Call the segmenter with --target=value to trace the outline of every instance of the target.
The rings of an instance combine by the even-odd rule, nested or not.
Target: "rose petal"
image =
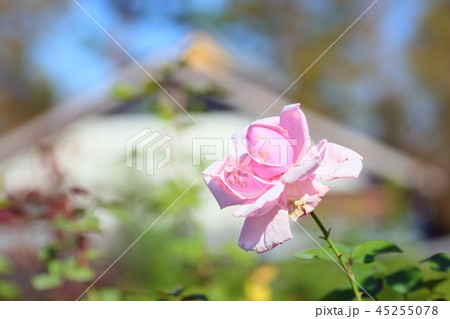
[[[257,160],[252,160],[250,164],[251,164],[252,170],[254,171],[256,175],[264,179],[269,180],[273,179],[287,172],[288,168],[287,167],[270,165],[261,164],[256,161]]]
[[[211,176],[221,176],[224,169],[226,167],[230,165],[230,163],[237,163],[236,159],[230,155],[225,158],[221,160],[218,160],[211,164],[209,167],[205,169],[202,173],[203,174]]]
[[[230,170],[226,170],[223,177],[222,181],[231,189],[243,197],[247,198],[247,199],[259,197],[262,194],[268,189],[274,185],[250,173],[248,170],[240,169],[240,167],[237,167]],[[247,169],[247,167],[244,168]]]
[[[238,194],[229,189],[229,187],[223,183],[221,179],[214,180],[209,176],[205,176],[204,180],[207,186],[217,201],[221,209],[230,206],[235,205],[242,204],[248,200]]]
[[[286,130],[289,134],[289,138],[293,140],[291,143],[294,148],[294,161],[296,162],[302,159],[307,152],[310,146],[310,138],[309,127],[305,116],[303,112],[301,111],[299,103],[295,104],[288,105],[284,107],[280,116],[280,126]]]
[[[251,124],[249,124],[242,129],[237,132],[232,136],[235,148],[236,156],[239,157],[243,154],[248,153],[247,146],[247,131]],[[276,117],[272,117],[263,119],[261,119],[253,123],[254,124],[263,124],[275,126],[279,126],[279,123],[280,119],[277,115]]]
[[[319,166],[315,173],[316,176],[319,180],[328,181],[339,178],[357,178],[362,170],[362,156],[352,150],[337,144],[332,143],[328,143],[325,154],[323,164]]]
[[[297,201],[300,207],[296,207],[300,210],[290,212],[290,217],[295,220],[299,217],[308,214],[314,210],[324,196],[329,191],[330,187],[326,185],[324,185],[318,181],[313,179],[304,179],[292,184],[287,185],[285,189],[285,193],[288,200]]]
[[[256,175],[264,179],[272,179],[286,172],[293,161],[294,157],[294,150],[288,139],[288,136],[286,131],[278,126],[263,124],[253,124],[249,126],[247,133],[247,148],[252,160],[251,165]]]
[[[298,180],[307,178],[315,172],[320,166],[324,158],[327,142],[326,140],[321,140],[316,148],[312,149],[305,155],[301,164],[292,168],[286,173],[281,177],[281,181],[286,184],[293,183],[297,182]]]
[[[278,181],[273,187],[268,190],[252,203],[246,207],[238,210],[232,214],[236,217],[254,217],[261,216],[265,214],[274,207],[280,205],[282,206],[285,205],[284,188],[284,184]],[[249,202],[244,203],[249,204]]]
[[[288,167],[292,163],[293,155],[293,148],[287,139],[288,138],[287,133],[279,127],[266,125],[260,125],[254,124],[249,127],[247,135],[247,140],[249,153],[258,163],[268,165]]]
[[[231,154],[223,160],[217,161],[202,172],[210,177],[204,180],[218,202],[220,207],[223,208],[232,205],[241,204],[250,199],[257,198],[267,190],[273,186],[273,183],[264,180],[252,174],[251,167],[247,165],[235,166],[232,165],[241,164]]]
[[[265,252],[288,240],[293,238],[289,225],[289,219],[287,210],[276,206],[265,215],[257,217],[247,217],[244,223],[239,240],[239,246],[246,251],[256,251],[259,253]]]

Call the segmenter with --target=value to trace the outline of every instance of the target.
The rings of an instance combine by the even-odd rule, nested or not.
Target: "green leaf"
[[[440,279],[436,279],[428,280],[424,282],[424,286],[430,290],[432,290],[437,286],[443,282],[447,280],[447,278],[438,278]]]
[[[71,281],[82,282],[90,281],[94,278],[95,274],[93,270],[86,266],[79,266],[77,263],[76,259],[73,257],[71,257],[67,259],[62,263],[62,273],[64,277]]]
[[[11,269],[11,265],[9,261],[9,260],[0,256],[0,275],[9,273]]]
[[[371,241],[366,241],[356,246],[352,253],[351,257],[354,263],[370,263],[374,261],[375,256],[388,253],[399,253],[403,251],[397,246],[393,243],[383,240],[373,240]]]
[[[47,267],[48,273],[54,275],[58,275],[58,276],[62,273],[63,265],[59,260],[52,260],[47,263]]]
[[[323,249],[319,247],[315,248],[311,248],[296,254],[294,256],[302,260],[319,260],[332,261],[332,259],[336,261],[337,261],[337,259],[333,251],[328,247],[323,247]],[[332,258],[329,257],[331,256]]]
[[[105,208],[117,218],[122,221],[125,222],[127,222],[131,220],[130,215],[125,209],[118,204],[110,204],[105,206]]]
[[[94,216],[86,216],[86,217],[78,221],[77,229],[79,232],[90,231],[100,231],[98,219]]]
[[[357,278],[361,278],[361,281],[363,278],[367,278],[374,275],[382,275],[387,272],[386,271],[386,266],[382,263],[378,261],[374,261],[374,262],[367,264],[361,263],[357,263],[352,265],[352,270],[356,277]]]
[[[366,292],[372,296],[372,297],[375,296],[382,290],[383,286],[383,282],[382,278],[371,276],[362,282],[362,286]],[[363,291],[364,294],[361,296],[371,298]]]
[[[62,272],[64,273],[69,270],[72,269],[76,268],[78,266],[77,264],[77,260],[75,256],[72,256],[65,259],[66,260],[61,261]]]
[[[323,301],[350,301],[355,298],[354,291],[349,288],[344,288],[342,289],[338,289],[331,292],[321,299]],[[369,277],[362,282],[362,287],[373,297],[377,295],[381,291],[383,287],[383,280],[378,277]],[[360,289],[363,293],[362,297],[370,298],[365,292]]]
[[[31,282],[33,286],[36,290],[44,290],[53,289],[61,286],[62,284],[62,280],[60,276],[59,275],[49,274],[40,274],[33,277]]]
[[[60,218],[56,218],[53,222],[53,224],[56,229],[71,233],[76,233],[90,231],[100,231],[99,226],[98,219],[94,216],[86,216],[78,220],[70,220],[66,218],[62,217]]]
[[[135,88],[127,84],[118,84],[113,87],[112,86],[111,93],[113,98],[120,100],[127,100],[132,98],[136,96],[136,92],[137,93]]]
[[[180,285],[176,287],[171,291],[169,293],[171,296],[176,297],[180,296],[181,294],[184,290],[184,286]]]
[[[67,279],[71,281],[82,282],[86,282],[91,280],[94,278],[95,274],[93,270],[87,267],[78,267],[76,268],[70,269],[66,271],[64,275]]]
[[[417,267],[411,266],[406,266],[400,270],[386,277],[386,281],[389,286],[395,291],[401,294],[405,294],[419,289],[424,286],[421,272]]]
[[[296,254],[294,256],[300,259],[305,260],[321,260],[330,261],[334,260],[337,261],[337,257],[333,250],[329,247],[315,247]],[[350,247],[342,244],[336,244],[336,247],[340,253],[349,257]]]
[[[0,299],[7,300],[12,300],[18,298],[20,291],[17,285],[9,281],[8,281],[2,280],[4,281],[0,281]]]
[[[85,250],[85,255],[88,260],[95,260],[99,258],[101,254],[100,253],[99,251],[93,248],[89,248]]]
[[[74,221],[66,219],[67,218],[62,217],[58,217],[53,220],[53,226],[55,229],[71,233],[76,231],[76,224]]]
[[[420,262],[423,263],[428,262],[430,266],[430,268],[436,271],[445,272],[450,270],[450,254],[446,252],[442,252],[444,253],[439,253],[432,256]]]
[[[53,246],[48,246],[43,248],[42,248],[38,251],[37,255],[39,260],[44,262],[52,259],[56,257],[57,252],[55,247]]]
[[[329,293],[321,299],[323,300],[321,301],[352,301],[355,297],[354,293],[352,289],[338,289]]]
[[[190,294],[192,295],[183,296],[185,297],[181,298],[181,301],[208,301],[208,299],[205,295],[201,294]]]
[[[115,288],[112,288],[108,287],[106,288],[102,288],[98,290],[97,291],[98,298],[102,301],[119,301],[121,297],[121,294],[119,290]]]

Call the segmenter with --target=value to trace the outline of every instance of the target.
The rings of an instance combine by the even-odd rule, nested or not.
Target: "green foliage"
[[[185,289],[183,286],[177,286],[172,290],[168,292],[166,291],[158,291],[158,296],[159,294],[158,300],[163,301],[206,301],[208,300],[206,296],[202,294],[185,294],[183,293]]]
[[[446,272],[450,270],[450,254],[446,252],[442,252],[444,253],[439,253],[432,256],[428,258],[423,260],[421,263],[428,263],[431,269],[436,270],[434,271]]]
[[[108,211],[121,221],[124,222],[129,222],[130,220],[130,215],[125,208],[124,208],[122,203],[110,203],[103,206],[105,207]]]
[[[364,263],[354,264],[352,266],[353,273],[358,277],[356,278],[364,279],[374,275],[383,275],[387,272],[386,266],[385,264],[379,261],[375,261],[373,262],[368,264]]]
[[[117,84],[112,87],[111,92],[112,97],[118,100],[128,100],[133,98],[137,96],[137,92],[136,88],[130,85],[126,84]]]
[[[50,260],[56,258],[57,250],[55,246],[54,245],[50,245],[45,247],[44,247],[39,250],[38,249],[37,256],[40,261],[41,261],[45,262]]]
[[[399,253],[403,251],[396,245],[390,242],[383,240],[373,240],[371,241],[366,241],[359,244],[353,249],[351,256],[352,261],[356,263],[372,263],[375,257],[382,254],[393,253]]]
[[[364,288],[363,295],[361,296],[366,297],[375,296],[379,293],[380,293],[383,287],[383,279],[379,277],[375,276],[371,276],[367,278],[362,282],[362,287]]]
[[[324,301],[349,301],[353,300],[355,296],[353,290],[349,288],[345,289],[337,289],[332,291],[326,295],[320,300]]]
[[[58,217],[54,219],[53,224],[55,229],[71,233],[81,233],[91,231],[96,232],[100,231],[98,220],[95,216],[88,215],[76,220],[69,219],[64,217]]]
[[[10,262],[5,258],[1,256],[0,257],[0,300],[11,300],[15,299],[19,296],[20,290],[18,286],[14,283],[8,280],[2,278],[1,276],[6,275],[10,273],[12,269],[12,266]]]
[[[46,290],[60,287],[63,283],[64,279],[76,282],[88,282],[95,278],[95,272],[87,266],[80,266],[74,257],[70,257],[64,260],[54,259],[47,261],[47,273],[39,274],[33,277],[32,282],[33,287],[37,290]]]
[[[354,247],[352,247],[340,244],[336,244],[336,248],[343,256],[342,260],[346,265],[346,269],[351,270],[363,284],[363,297],[371,298],[381,292],[383,285],[382,275],[386,271],[386,267],[381,263],[375,261],[375,256],[388,253],[398,253],[403,251],[394,244],[383,240],[374,240],[372,241],[366,241]],[[330,247],[316,247],[294,255],[301,260],[323,260],[328,261],[333,260],[338,263],[336,255]],[[331,292],[324,297],[324,300],[351,300],[355,297],[353,290],[348,288],[339,288]]]
[[[80,282],[87,282],[93,280],[95,275],[94,271],[90,268],[85,266],[81,266],[73,265],[73,266],[67,269],[65,269],[64,274],[65,278],[66,278],[71,281]]]
[[[366,241],[354,247],[341,244],[337,244],[336,246],[339,252],[354,263],[370,263],[374,262],[374,257],[378,255],[389,253],[398,253],[403,251],[394,244],[383,240],[374,240],[372,241]],[[334,252],[328,247],[315,247],[296,254],[296,257],[303,260],[328,260],[326,261],[336,260]]]
[[[406,266],[398,271],[386,277],[386,281],[389,286],[395,291],[401,294],[406,294],[412,292],[421,288],[424,286],[422,274],[418,268],[414,266]]]
[[[95,274],[94,274],[93,270],[86,266],[80,266],[76,260],[74,256],[62,261],[56,260],[49,264],[49,273],[53,273],[62,276],[71,281],[84,282],[89,281],[93,279]],[[55,264],[54,270],[50,267]]]
[[[326,247],[322,248],[318,247],[316,248],[311,248],[296,254],[294,256],[299,259],[304,260],[322,260],[327,261],[336,260],[336,257],[333,257],[333,251],[328,247]]]
[[[19,297],[20,294],[20,290],[18,286],[14,283],[10,281],[4,280],[0,280],[0,300],[13,300]]]
[[[87,260],[92,261],[98,259],[101,255],[101,254],[97,249],[91,248],[87,248],[84,253]]]
[[[119,289],[110,287],[104,287],[106,288],[102,288],[94,290],[96,294],[97,300],[102,301],[117,301],[121,300],[122,295]]]
[[[9,273],[11,269],[11,263],[5,258],[1,256],[0,257],[0,275],[3,275]]]
[[[374,296],[378,294],[382,290],[383,286],[383,282],[382,278],[376,277],[367,277],[361,284],[365,291],[363,291],[362,297],[370,298],[369,295]],[[349,288],[343,288],[337,289],[332,291],[326,295],[321,299],[324,301],[349,301],[354,300],[355,296],[353,290]],[[369,294],[367,296],[366,292]]]
[[[398,246],[390,242],[383,240],[364,241],[354,247],[336,244],[336,248],[345,256],[344,261],[349,269],[351,269],[357,280],[361,284],[364,289],[359,289],[363,293],[361,297],[367,298],[381,296],[387,296],[388,300],[402,299],[395,295],[406,296],[412,296],[417,300],[422,300],[436,298],[444,299],[442,292],[439,287],[444,287],[449,278],[444,277],[438,278],[426,278],[420,269],[414,265],[406,265],[401,269],[389,274],[385,263],[380,260],[375,260],[375,257],[383,254],[394,253],[401,253],[402,251]],[[329,247],[323,248],[317,247],[299,253],[294,256],[300,259],[305,260],[331,261],[330,254],[336,262],[337,261],[334,253]],[[424,264],[428,264],[432,270],[443,272],[448,271],[449,267],[449,253],[440,253],[421,261]],[[323,300],[353,300],[354,296],[354,292],[349,287],[347,285],[342,287],[337,288],[326,294]]]
[[[40,274],[33,277],[31,282],[33,286],[36,290],[45,290],[57,288],[61,286],[63,282],[62,281],[61,277],[57,274],[43,273],[45,274]]]
[[[424,282],[424,286],[427,288],[431,291],[432,291],[438,286],[447,280],[447,278],[441,278],[437,279],[431,279]]]

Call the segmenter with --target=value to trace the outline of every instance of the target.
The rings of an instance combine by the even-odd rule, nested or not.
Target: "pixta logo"
[[[173,138],[160,132],[145,128],[128,139],[126,143],[126,166],[148,174],[149,175],[154,175],[155,171],[161,169],[170,162],[171,156],[171,148],[168,144]]]

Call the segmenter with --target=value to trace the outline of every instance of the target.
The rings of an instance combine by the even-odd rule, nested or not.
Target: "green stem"
[[[352,287],[357,301],[361,301],[361,295],[355,281],[355,277],[351,270],[351,268],[349,264],[346,260],[344,256],[339,251],[333,241],[330,235],[330,231],[326,229],[314,212],[311,212],[310,214],[321,230],[324,236],[323,238],[326,240],[332,250],[335,254],[338,259],[340,264],[345,271],[348,277],[350,283]]]

